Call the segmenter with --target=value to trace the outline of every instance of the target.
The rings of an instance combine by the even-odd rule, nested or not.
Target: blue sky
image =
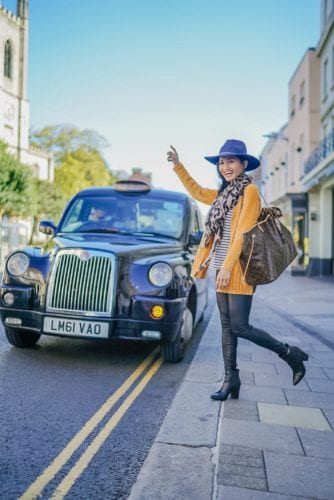
[[[246,141],[250,153],[259,155],[265,141],[262,134],[279,129],[287,119],[287,100],[288,82],[308,47],[317,46],[320,30],[320,0],[42,0],[30,0],[29,96],[31,109],[31,125],[36,128],[49,124],[65,123],[95,130],[107,138],[111,146],[104,152],[111,169],[124,169],[130,171],[133,166],[152,172],[154,185],[174,189],[182,188],[165,159],[169,143],[178,149],[182,160],[200,183],[214,188],[216,182],[214,167],[202,159],[204,155],[215,154],[227,138],[240,138]],[[13,8],[14,0],[2,0],[3,5]]]

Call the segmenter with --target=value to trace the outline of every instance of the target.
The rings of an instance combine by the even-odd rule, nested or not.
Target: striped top
[[[224,222],[223,231],[223,235],[221,240],[219,240],[215,248],[211,257],[209,267],[213,269],[220,269],[226,257],[231,237],[231,226],[232,216],[233,210],[229,210],[226,215]]]

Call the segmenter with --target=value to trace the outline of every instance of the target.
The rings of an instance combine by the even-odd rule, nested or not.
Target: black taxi
[[[46,220],[40,222],[39,230],[50,237],[45,247],[30,246],[13,252],[7,258],[0,288],[0,314],[8,342],[17,347],[33,347],[42,335],[96,339],[122,339],[160,342],[163,359],[168,362],[178,362],[183,358],[185,345],[190,338],[194,327],[203,316],[207,303],[207,280],[196,280],[190,276],[193,259],[202,234],[202,218],[197,204],[187,194],[151,188],[148,184],[138,181],[119,181],[115,186],[85,189],[73,197],[65,209],[58,225]]]

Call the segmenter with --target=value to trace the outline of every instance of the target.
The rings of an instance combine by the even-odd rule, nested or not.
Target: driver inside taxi
[[[94,207],[94,205],[91,209],[90,214],[88,218],[89,221],[101,222],[102,221],[108,221],[107,212],[104,208],[100,207]]]

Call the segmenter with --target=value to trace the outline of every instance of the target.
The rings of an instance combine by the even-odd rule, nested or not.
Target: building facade
[[[29,33],[28,0],[17,0],[17,11],[16,15],[0,5],[0,139],[4,140],[9,146],[10,151],[17,156],[24,163],[31,166],[35,176],[41,179],[52,181],[54,170],[52,156],[40,150],[32,149],[29,144],[29,128],[30,124],[29,109],[29,104],[27,92],[28,60],[28,41]]]
[[[318,124],[320,137],[320,142],[306,159],[304,166],[303,185],[304,189],[308,194],[309,210],[310,260],[308,271],[309,275],[334,275],[334,269],[334,0],[321,0],[321,35],[316,49],[320,68],[320,90],[319,94],[320,112],[320,119]]]
[[[320,115],[319,93],[320,81],[319,60],[315,49],[311,48],[306,51],[289,82],[288,93],[289,104],[288,109],[288,121],[279,132],[272,134],[261,154],[263,168],[262,173],[262,188],[266,198],[273,204],[280,207],[284,215],[284,223],[292,230],[298,253],[298,257],[294,263],[293,269],[304,272],[309,267],[310,251],[308,199],[303,180],[305,160],[319,143],[320,137],[319,125]]]

